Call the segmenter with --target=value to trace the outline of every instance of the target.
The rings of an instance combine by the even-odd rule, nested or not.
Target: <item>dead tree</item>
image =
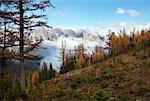
[[[60,50],[60,57],[59,57],[62,62],[62,66],[66,65],[65,64],[66,52],[66,43],[62,42],[62,46]]]

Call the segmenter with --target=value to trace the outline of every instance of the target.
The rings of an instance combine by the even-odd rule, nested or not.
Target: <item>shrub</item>
[[[106,68],[102,68],[101,71],[101,75],[103,79],[111,80],[112,78],[112,76],[111,71],[109,67],[104,67]]]
[[[141,80],[137,82],[138,86],[140,91],[138,91],[142,94],[146,92],[150,92],[150,84],[145,82]]]
[[[79,85],[84,84],[88,82],[87,78],[86,78],[82,76],[80,76],[80,77],[73,81],[70,85],[71,88],[77,88]]]
[[[103,90],[105,89],[97,88],[93,93],[93,95],[92,95],[95,100],[98,101],[102,101],[110,99],[108,98],[111,97],[111,92],[109,91]]]
[[[79,84],[76,82],[72,82],[70,85],[70,87],[75,89],[76,88],[77,88]]]
[[[118,96],[118,101],[128,101],[132,99],[131,95],[130,94],[127,90],[123,90],[118,94],[117,98]]]
[[[20,94],[19,81],[16,81],[15,85],[13,85],[9,86],[9,87],[5,93],[4,98],[6,100],[15,100],[19,98]]]
[[[59,90],[58,91],[56,94],[57,97],[61,97],[66,96],[66,93],[61,89]]]

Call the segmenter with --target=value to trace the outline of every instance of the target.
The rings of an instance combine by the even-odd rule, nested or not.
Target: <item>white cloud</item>
[[[63,17],[67,15],[67,13],[63,11],[58,11],[54,14],[60,16],[64,16]]]
[[[108,30],[108,29],[116,33],[117,35],[119,31],[120,33],[120,30],[126,29],[125,30],[129,35],[131,31],[132,32],[135,27],[135,30],[136,32],[141,30],[150,28],[150,20],[148,23],[144,24],[138,24],[135,22],[128,21],[128,22],[123,21],[121,22],[116,22],[112,23],[109,27],[105,28],[102,29],[104,30]]]
[[[122,27],[126,27],[127,25],[127,23],[125,22],[121,22],[120,25]]]
[[[117,29],[121,29],[126,28],[133,25],[134,24],[130,24],[130,22],[120,21],[122,22],[115,22],[110,25],[110,27],[117,28]]]
[[[139,15],[139,12],[137,10],[131,9],[126,9],[122,7],[118,7],[116,10],[116,13],[119,14],[124,14],[128,15],[132,17],[135,17]]]
[[[139,12],[135,10],[126,10],[126,13],[133,17],[135,17],[139,15]]]
[[[125,9],[121,7],[118,7],[116,11],[116,13],[121,14],[125,14]]]
[[[150,22],[148,22],[147,27],[150,28]]]

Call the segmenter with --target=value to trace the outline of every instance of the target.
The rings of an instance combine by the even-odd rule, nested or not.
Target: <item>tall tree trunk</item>
[[[6,61],[5,57],[3,57],[6,46],[5,45],[6,31],[6,22],[4,20],[4,26],[5,26],[4,30],[3,39],[3,44],[2,53],[1,51],[2,58],[0,58],[0,63],[1,61],[0,66],[0,75],[2,78],[4,74],[3,74],[6,63]]]
[[[24,93],[25,91],[25,79],[24,64],[24,53],[23,55],[24,47],[24,27],[23,29],[24,25],[24,21],[23,17],[24,13],[23,6],[23,1],[21,0],[19,0],[19,5],[20,19],[20,45],[19,43],[20,49],[20,61],[21,75],[21,80],[20,85],[21,89],[21,93]]]

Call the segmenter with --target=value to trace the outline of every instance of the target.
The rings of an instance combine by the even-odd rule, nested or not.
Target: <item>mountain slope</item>
[[[29,97],[32,99],[38,99],[46,101],[52,100],[55,101],[104,101],[102,100],[111,101],[127,101],[131,100],[136,101],[134,100],[143,101],[149,101],[150,99],[150,67],[149,69],[150,63],[150,56],[145,57],[128,53],[129,54],[122,54],[115,57],[110,57],[106,60],[100,63],[94,64],[89,67],[77,70],[60,75],[50,80],[45,82],[35,89],[32,93],[30,91]]]

